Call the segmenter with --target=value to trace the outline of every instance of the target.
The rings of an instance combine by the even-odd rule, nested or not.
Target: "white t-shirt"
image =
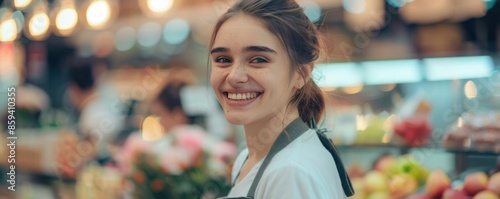
[[[302,134],[295,140],[275,155],[264,172],[255,192],[255,199],[271,198],[276,199],[284,198],[289,199],[293,198],[302,199],[345,199],[346,197],[343,191],[339,175],[334,161],[329,152],[325,149],[314,130],[310,129]],[[237,181],[227,197],[242,197],[246,196],[255,177],[263,161],[263,157],[241,181]],[[244,149],[238,156],[235,162],[232,173],[232,180],[234,182],[248,155],[248,149]]]

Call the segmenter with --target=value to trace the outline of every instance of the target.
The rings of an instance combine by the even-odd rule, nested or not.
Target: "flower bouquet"
[[[230,178],[231,164],[236,155],[236,147],[231,143],[223,141],[217,141],[199,128],[192,126],[184,126],[175,129],[157,140],[151,141],[145,141],[140,134],[132,134],[126,141],[118,158],[121,171],[127,175],[134,186],[133,196],[138,199],[173,198],[213,198],[226,195],[230,189]]]

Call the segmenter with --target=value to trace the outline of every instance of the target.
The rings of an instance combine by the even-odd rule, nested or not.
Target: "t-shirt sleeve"
[[[268,171],[263,176],[257,188],[255,198],[291,199],[301,199],[305,198],[310,199],[317,199],[332,198],[327,189],[328,185],[315,179],[311,172],[299,164],[295,163],[291,163],[287,164],[283,164]]]

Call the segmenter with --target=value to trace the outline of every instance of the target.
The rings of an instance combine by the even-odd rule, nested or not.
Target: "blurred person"
[[[0,86],[3,90],[0,91],[0,117],[2,121],[1,127],[7,124],[7,102],[7,88],[12,86],[15,87],[15,96],[9,96],[11,97],[15,97],[16,116],[18,116],[16,120],[16,128],[20,129],[29,128],[39,128],[42,126],[41,121],[42,112],[47,111],[50,107],[50,99],[47,93],[37,85],[36,85],[29,81],[26,77],[28,75],[25,60],[20,58],[25,57],[25,50],[22,45],[8,44],[0,44],[0,54],[2,54],[2,58],[0,62]]]
[[[183,83],[177,82],[173,82],[166,85],[160,92],[157,97],[152,106],[154,111],[160,118],[160,122],[166,132],[168,132],[175,127],[182,125],[186,125],[190,123],[188,117],[184,111],[182,107],[181,94],[180,96],[181,89],[186,85]]]
[[[317,131],[315,119],[321,119],[325,104],[325,100],[320,89],[310,77],[320,51],[318,31],[313,23],[308,19],[303,10],[294,0],[243,0],[237,2],[224,14],[218,20],[213,31],[209,47],[211,60],[211,84],[229,122],[236,125],[243,125],[248,148],[240,153],[235,162],[232,177],[233,186],[229,194],[228,198],[321,198],[342,199],[353,194],[349,178],[331,143]]]
[[[156,96],[152,101],[150,105],[150,109],[153,114],[159,117],[159,122],[163,128],[163,132],[168,138],[174,129],[181,127],[181,128],[190,125],[196,125],[194,120],[196,116],[188,115],[183,108],[183,100],[181,94],[182,90],[194,84],[196,80],[191,70],[185,67],[177,67],[170,68],[170,69],[163,85],[158,92]]]
[[[119,107],[113,106],[119,99],[114,95],[102,91],[99,83],[103,82],[102,80],[98,81],[95,70],[96,63],[103,64],[91,59],[77,59],[74,64],[69,68],[68,75],[69,80],[67,90],[67,96],[76,113],[75,120],[75,128],[76,133],[68,133],[63,136],[62,142],[65,143],[60,146],[59,154],[57,155],[58,161],[63,165],[59,168],[67,168],[62,172],[70,176],[74,176],[79,165],[90,159],[94,159],[103,164],[111,160],[108,147],[114,140],[122,130],[125,124],[125,112]]]

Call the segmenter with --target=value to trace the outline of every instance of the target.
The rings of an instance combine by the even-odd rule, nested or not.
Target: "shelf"
[[[480,151],[469,149],[452,149],[442,148],[446,151],[452,153],[468,155],[479,156],[491,156],[495,157],[496,156],[500,156],[500,152],[488,151]]]
[[[453,149],[431,146],[413,147],[401,145],[387,144],[355,144],[351,145],[336,145],[337,150],[358,149],[374,148],[385,149],[395,149],[400,150],[404,152],[407,152],[412,149],[437,149],[442,151],[451,153],[468,155],[479,156],[500,156],[500,152],[488,151],[481,151],[469,149]]]
[[[402,145],[386,144],[355,144],[351,145],[336,145],[336,147],[340,149],[359,148],[384,148],[403,149],[442,149],[439,147],[426,146],[418,147],[414,147]]]

